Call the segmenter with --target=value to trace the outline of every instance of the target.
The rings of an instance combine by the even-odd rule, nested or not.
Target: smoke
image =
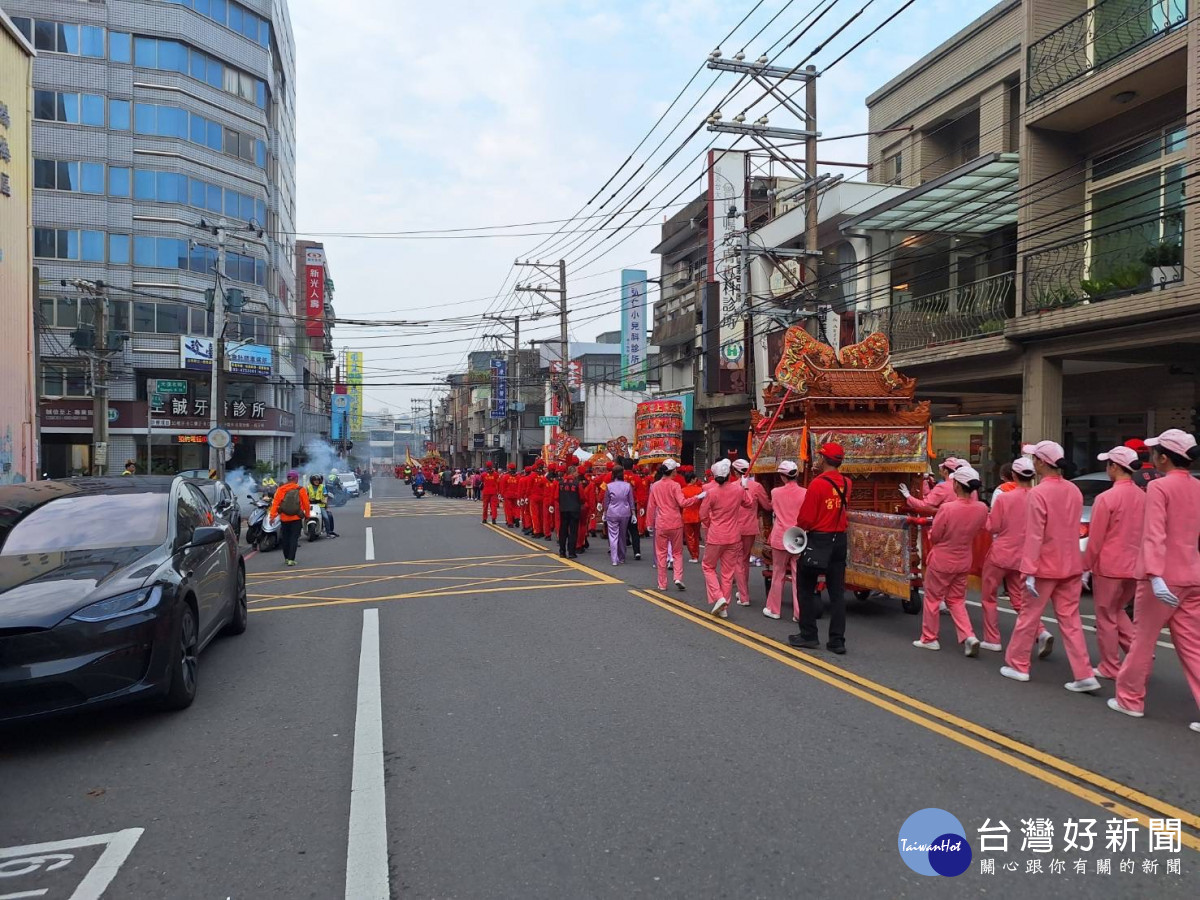
[[[352,471],[353,467],[347,460],[339,458],[333,446],[327,442],[319,439],[313,439],[306,444],[304,449],[306,460],[300,471],[302,481],[306,483],[309,476],[319,474],[327,478],[332,471]]]
[[[247,495],[257,493],[256,483],[250,472],[244,468],[225,471],[224,480],[232,491],[244,519],[248,517],[254,507]]]

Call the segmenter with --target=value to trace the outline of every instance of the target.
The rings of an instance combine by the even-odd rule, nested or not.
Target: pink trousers
[[[672,548],[673,554],[672,566],[675,580],[682,583],[683,579],[682,527],[668,530],[660,527],[655,529],[654,538],[654,545],[659,589],[664,591],[667,587],[668,563],[668,547]]]
[[[738,556],[742,551],[742,544],[714,544],[710,542],[705,547],[702,563],[708,601],[711,606],[720,598],[730,600],[732,596],[733,584],[738,564]],[[718,566],[721,572],[718,576]]]
[[[1119,671],[1122,651],[1128,653],[1134,634],[1134,627],[1125,611],[1127,604],[1134,598],[1137,580],[1114,578],[1092,574],[1092,588],[1096,622],[1096,634],[1099,651],[1099,663],[1097,668],[1104,677],[1115,679]]]
[[[794,616],[798,620],[800,613],[800,608],[798,596],[798,580],[797,565],[799,557],[786,551],[772,548],[772,574],[771,585],[766,604],[766,608],[775,615],[781,615],[782,598],[785,579],[785,575],[790,574]]]
[[[1093,677],[1092,667],[1083,633],[1079,610],[1081,575],[1061,579],[1035,579],[1035,587],[1038,597],[1026,596],[1008,645],[1005,658],[1008,666],[1022,673],[1028,673],[1034,644],[1043,629],[1041,617],[1048,603],[1052,603],[1064,647],[1076,681]]]
[[[997,595],[999,586],[1003,583],[1007,586],[1008,593],[1013,609],[1019,613],[1023,605],[1024,597],[1024,584],[1019,571],[1014,569],[1005,569],[993,564],[989,557],[984,563],[982,575],[982,584],[981,603],[983,611],[984,642],[998,644],[1002,642],[998,622],[998,604]]]
[[[749,581],[750,555],[756,535],[742,535],[740,546],[740,556],[735,574],[736,584],[741,602],[746,603],[750,602]]]
[[[1147,681],[1152,669],[1156,643],[1164,625],[1169,628],[1176,651],[1195,702],[1200,708],[1200,586],[1169,586],[1180,601],[1179,607],[1172,607],[1157,599],[1151,591],[1149,581],[1139,581],[1136,588],[1135,603],[1134,636],[1131,647],[1120,669],[1116,686],[1116,697],[1121,706],[1136,711],[1143,711]]]
[[[924,582],[925,586],[921,641],[930,642],[938,639],[940,626],[939,603],[945,602],[955,627],[958,643],[964,642],[968,637],[974,637],[974,631],[965,607],[965,600],[968,572],[943,571],[931,566],[926,569]]]

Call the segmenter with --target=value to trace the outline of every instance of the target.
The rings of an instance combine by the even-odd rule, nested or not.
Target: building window
[[[265,168],[265,146],[262,141],[250,138],[196,114],[176,107],[152,104],[136,103],[134,109],[134,133],[180,138],[254,163],[261,157]]]
[[[269,22],[231,0],[164,0],[166,2],[189,7],[199,14],[228,28],[265,48],[270,48],[270,31]]]
[[[131,101],[114,99],[109,101],[110,128],[113,130],[118,130],[129,131],[131,124]]]
[[[109,260],[110,264],[119,265],[128,265],[130,262],[130,236],[123,234],[111,234],[109,237]]]
[[[88,395],[85,373],[82,368],[48,364],[42,366],[41,391],[41,397],[84,397]]]
[[[100,163],[84,162],[80,166],[81,192],[92,194],[104,194],[104,164]]]
[[[899,151],[886,157],[884,161],[884,176],[886,183],[895,184],[901,184],[903,180],[903,153]]]
[[[112,62],[129,64],[132,60],[132,43],[130,34],[122,32],[109,32],[109,58]]]
[[[108,172],[109,196],[120,197],[128,198],[131,194],[131,170],[127,167],[110,167]]]
[[[103,232],[86,230],[43,228],[34,228],[34,257],[47,259],[78,260],[93,262],[103,262],[103,249],[104,237]]]
[[[138,67],[178,73],[240,97],[266,109],[266,83],[248,73],[243,72],[179,41],[140,36],[133,39],[133,61]]]

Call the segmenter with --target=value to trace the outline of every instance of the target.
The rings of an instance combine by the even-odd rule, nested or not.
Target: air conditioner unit
[[[672,281],[673,285],[678,286],[684,285],[691,281],[692,277],[692,268],[690,263],[684,262],[677,264],[673,274]]]

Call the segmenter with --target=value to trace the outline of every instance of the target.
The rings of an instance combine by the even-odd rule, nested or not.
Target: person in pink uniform
[[[1138,582],[1135,599],[1134,636],[1132,646],[1121,667],[1116,684],[1116,697],[1107,701],[1110,708],[1134,717],[1142,717],[1147,680],[1152,668],[1156,643],[1162,627],[1169,627],[1175,648],[1196,704],[1200,707],[1200,551],[1197,543],[1200,532],[1200,482],[1188,472],[1200,454],[1195,437],[1175,428],[1145,442],[1153,449],[1153,462],[1161,477],[1147,482],[1143,536],[1138,562]],[[1192,731],[1200,732],[1200,720],[1189,724]]]
[[[746,485],[739,481],[730,481],[731,463],[726,458],[712,465],[713,483],[706,487],[706,495],[701,505],[701,520],[706,528],[706,543],[702,564],[711,614],[726,618],[742,546],[741,531],[744,509],[752,507],[753,503]]]
[[[799,621],[800,609],[798,589],[797,565],[799,557],[788,552],[783,545],[783,534],[796,523],[806,492],[796,481],[798,469],[795,463],[784,459],[775,470],[782,478],[782,484],[771,491],[770,501],[774,516],[774,520],[769,540],[772,559],[772,574],[771,585],[763,615],[776,620],[780,618],[785,575],[790,575],[792,585],[793,621]]]
[[[984,627],[984,638],[980,645],[982,649],[998,652],[1002,649],[998,618],[998,588],[1002,583],[1006,585],[1010,602],[1014,610],[1019,614],[1024,602],[1023,582],[1020,572],[1021,557],[1024,551],[1029,496],[1035,477],[1034,464],[1022,456],[1011,464],[1015,487],[1008,491],[997,491],[992,500],[993,506],[984,528],[993,535],[993,541],[983,566],[981,599]],[[1053,637],[1043,626],[1038,638],[1039,656],[1044,659],[1053,647]]]
[[[1032,455],[1039,484],[1030,492],[1025,543],[1020,569],[1024,582],[1025,602],[1020,612],[1006,652],[1006,664],[1000,674],[1017,681],[1028,682],[1033,645],[1042,626],[1041,617],[1047,603],[1052,603],[1075,680],[1064,685],[1071,692],[1087,692],[1099,689],[1100,684],[1094,675],[1082,629],[1079,608],[1083,559],[1078,546],[1083,497],[1078,487],[1062,477],[1062,469],[1065,464],[1063,447],[1052,441],[1042,441],[1034,445],[1025,445],[1023,452]]]
[[[955,498],[955,490],[949,476],[958,468],[967,463],[954,457],[948,457],[939,467],[939,472],[944,480],[926,489],[923,498],[918,498],[911,495],[907,485],[901,484],[899,490],[904,497],[909,508],[921,515],[934,515],[943,504]]]
[[[704,492],[690,498],[684,498],[681,486],[670,475],[678,465],[667,465],[675,460],[668,460],[661,466],[662,476],[651,485],[646,506],[646,519],[649,527],[653,530],[654,547],[659,590],[667,590],[668,565],[673,566],[674,584],[678,590],[684,590],[683,574],[684,564],[682,510],[699,505],[706,496]],[[668,549],[674,554],[668,564]]]
[[[759,507],[768,512],[772,511],[771,501],[766,489],[749,474],[750,462],[740,458],[733,461],[732,466],[734,475],[742,479],[748,486],[747,490],[754,502],[751,506],[743,510],[741,522],[741,541],[742,551],[739,560],[739,567],[734,576],[737,589],[737,606],[751,606],[749,587],[750,559],[755,539],[760,532]]]
[[[921,637],[912,644],[921,649],[940,650],[939,633],[940,624],[939,605],[944,602],[954,623],[958,641],[963,644],[965,656],[977,657],[980,646],[965,608],[967,581],[971,569],[973,541],[988,519],[988,510],[985,504],[973,498],[981,485],[979,473],[969,465],[964,464],[955,468],[949,479],[955,492],[955,499],[941,504],[933,523],[930,538],[932,547],[925,569],[925,587],[923,621]]]
[[[1132,448],[1121,446],[1099,455],[1098,459],[1107,463],[1106,472],[1113,483],[1111,488],[1099,494],[1092,506],[1088,544],[1083,560],[1085,586],[1090,576],[1096,620],[1096,635],[1099,652],[1099,664],[1095,673],[1099,677],[1114,680],[1120,667],[1121,653],[1129,651],[1134,633],[1133,625],[1125,611],[1135,594],[1137,564],[1143,529],[1146,495],[1133,480],[1133,474],[1140,466],[1137,454]]]

